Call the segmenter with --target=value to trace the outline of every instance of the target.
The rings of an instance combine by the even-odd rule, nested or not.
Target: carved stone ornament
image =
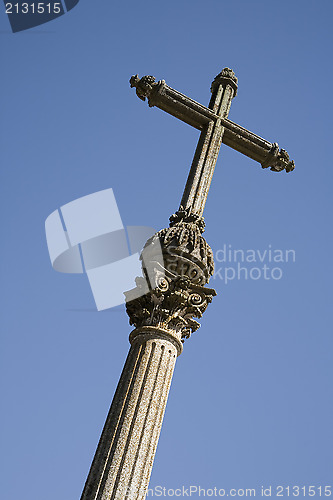
[[[278,144],[274,143],[271,150],[268,155],[264,162],[262,162],[262,168],[268,168],[275,172],[280,172],[284,170],[288,173],[295,169],[295,164],[293,160],[290,161],[290,157],[286,150],[282,149],[280,151]]]
[[[154,326],[166,331],[172,331],[180,335],[182,341],[198,329],[200,324],[192,318],[200,318],[215,294],[215,290],[202,286],[207,283],[214,271],[213,254],[211,249],[201,234],[204,230],[204,219],[181,207],[178,211],[170,217],[170,227],[159,231],[148,240],[141,254],[142,267],[144,276],[136,279],[137,287],[125,293],[126,301],[126,309],[129,316],[129,322],[137,328],[145,326]]]
[[[205,227],[204,219],[195,214],[191,213],[189,209],[185,209],[181,206],[179,210],[170,217],[170,227],[157,232],[153,237],[148,240],[142,252],[141,257],[143,264],[143,270],[147,276],[149,267],[152,263],[161,262],[156,257],[157,250],[161,248],[163,256],[163,267],[174,276],[185,276],[189,278],[191,282],[197,285],[203,285],[207,283],[214,272],[213,252],[202,235]]]
[[[164,79],[156,82],[155,77],[150,75],[144,76],[140,79],[138,75],[130,77],[130,86],[131,88],[135,87],[137,96],[142,100],[145,101],[146,98],[148,98],[148,103],[151,108],[154,104],[150,103],[150,99],[153,95],[154,91],[158,91],[165,83]]]
[[[233,70],[229,68],[225,68],[216,76],[211,85],[211,92],[213,93],[218,85],[222,84],[223,85],[229,84],[234,90],[235,91],[234,96],[234,98],[237,94],[238,82],[238,80]]]
[[[192,284],[189,278],[185,277],[173,277],[169,275],[168,276],[159,278],[157,287],[146,294],[131,300],[131,291],[125,293],[126,299],[126,308],[130,324],[138,328],[145,326],[153,326],[166,331],[170,331],[180,335],[182,341],[190,337],[191,333],[197,330],[201,325],[192,318],[201,318],[208,305],[216,294],[215,290]],[[145,280],[142,278],[137,278],[137,286],[145,285]]]
[[[295,164],[284,149],[280,150],[278,144],[270,142],[231,121],[227,118],[226,109],[230,107],[227,99],[223,106],[217,104],[223,96],[230,95],[224,91],[229,87],[233,88],[232,99],[237,95],[238,80],[231,68],[224,68],[214,79],[211,86],[212,100],[208,108],[168,86],[164,80],[156,81],[154,77],[150,75],[144,76],[140,79],[138,75],[132,76],[130,80],[130,86],[136,88],[136,93],[141,100],[148,99],[149,108],[155,106],[200,130],[206,137],[203,143],[208,145],[208,137],[213,129],[207,125],[212,122],[223,130],[221,142],[246,155],[261,164],[263,168],[269,168],[275,172],[285,171],[290,172],[294,170]],[[198,154],[196,162],[201,166],[202,160]],[[207,158],[211,159],[211,155],[207,154]],[[223,110],[222,115],[217,109]]]

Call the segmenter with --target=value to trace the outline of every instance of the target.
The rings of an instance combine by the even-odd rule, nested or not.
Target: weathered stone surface
[[[168,86],[163,79],[157,82],[153,76],[145,76],[140,79],[137,74],[130,79],[130,87],[136,87],[136,94],[143,100],[148,99],[149,107],[156,106],[181,120],[202,131],[202,136],[199,141],[198,146],[193,162],[188,182],[192,187],[192,181],[194,170],[198,177],[200,162],[210,160],[212,173],[214,168],[221,141],[227,145],[258,162],[265,168],[271,168],[272,171],[279,172],[283,170],[287,172],[294,170],[295,166],[284,149],[279,149],[277,143],[272,143],[238,125],[227,118],[230,105],[222,110],[218,108],[222,100],[216,89],[229,95],[222,97],[224,107],[231,92],[234,98],[237,92],[237,79],[233,71],[227,67],[214,79],[211,87],[212,97],[208,107],[202,105]],[[187,202],[187,197],[191,198],[186,189],[181,203],[186,209],[191,205],[191,201]],[[203,208],[193,203],[194,211],[200,215],[203,213]],[[218,130],[213,135],[214,124],[218,124],[221,137],[217,140]],[[204,160],[200,157],[203,153],[205,156]]]
[[[205,287],[214,270],[213,252],[202,236],[205,226],[203,218],[182,208],[170,217],[170,227],[158,232],[148,240],[141,254],[143,277],[137,277],[137,287],[125,293],[126,307],[130,322],[136,328],[130,335],[131,347],[100,440],[82,496],[80,500],[144,499],[150,476],[176,359],[183,349],[183,341],[201,326],[194,318],[201,318],[208,305],[216,294],[215,290]],[[163,263],[160,262],[160,248],[163,255]],[[150,286],[147,294],[147,282]]]
[[[202,235],[205,225],[203,218],[182,207],[170,217],[170,227],[160,231],[147,241],[141,255],[143,273],[146,279],[137,278],[137,287],[125,293],[126,299],[126,309],[130,319],[130,324],[136,327],[149,326],[154,326],[166,331],[180,333],[182,341],[198,329],[200,324],[192,318],[201,318],[208,305],[216,294],[215,290],[202,286],[208,283],[214,271],[213,252]],[[147,281],[150,285],[149,293],[145,293]],[[163,263],[160,262],[160,250],[162,250]]]
[[[147,243],[141,254],[143,274],[146,278],[137,278],[137,287],[125,293],[127,311],[131,324],[136,328],[130,335],[131,348],[109,412],[82,496],[81,500],[144,499],[150,476],[176,359],[183,349],[183,341],[201,326],[194,318],[201,318],[208,305],[216,294],[215,290],[202,286],[207,283],[214,270],[213,256],[212,251],[202,235],[205,226],[203,218],[182,208],[170,217],[170,227],[157,232]],[[160,262],[160,253],[157,249],[162,248],[163,262]],[[147,283],[151,283],[149,290],[146,294]]]
[[[80,500],[123,500],[127,498],[131,500],[144,499],[148,485],[154,457],[160,432],[176,358],[182,352],[182,345],[179,335],[172,335],[152,327],[147,327],[134,330],[130,337],[131,346],[98,446],[82,496]]]
[[[146,76],[140,79],[137,75],[131,78],[130,83],[141,100],[148,99],[149,106],[156,106],[199,129],[201,133],[179,210],[170,217],[170,226],[156,233],[146,244],[141,255],[143,276],[136,279],[137,287],[125,293],[127,311],[130,323],[135,328],[130,335],[131,346],[98,446],[86,483],[81,500],[143,500],[146,494],[176,359],[183,349],[183,341],[201,326],[194,318],[201,318],[216,292],[205,286],[214,272],[213,253],[202,235],[205,225],[202,216],[220,147],[222,141],[228,145],[277,172],[293,170],[294,164],[284,150],[235,124],[227,118],[232,100],[237,91],[237,79],[231,69],[225,67],[212,83],[212,97],[207,108],[167,86],[163,80],[156,82],[154,77]]]
[[[158,253],[161,248],[163,255],[163,263],[164,269],[170,273],[175,278],[178,276],[187,276],[193,284],[204,285],[208,282],[214,271],[213,252],[202,235],[205,227],[204,219],[195,214],[191,213],[189,209],[185,209],[181,206],[179,210],[170,217],[170,227],[164,229],[158,232],[151,238],[147,242],[142,252],[141,257],[143,264],[143,270],[146,276],[153,274],[160,276],[154,267],[153,272],[149,272],[149,267],[157,265],[158,259]]]
[[[131,324],[137,327],[149,326],[153,326],[165,331],[180,334],[182,341],[188,337],[201,326],[192,317],[201,318],[208,305],[216,294],[215,290],[192,284],[188,277],[179,277],[176,279],[168,278],[162,278],[158,287],[149,293],[130,301],[130,292],[127,292],[127,312],[129,316]]]

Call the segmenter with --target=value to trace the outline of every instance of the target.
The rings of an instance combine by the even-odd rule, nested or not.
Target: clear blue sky
[[[169,216],[177,209],[198,137],[198,132],[155,108],[149,109],[128,86],[132,74],[152,74],[203,104],[208,104],[211,79],[225,66],[233,68],[239,79],[239,92],[231,107],[230,118],[287,150],[296,163],[295,172],[276,174],[224,146],[221,150],[205,212],[206,238],[215,252],[229,245],[234,249],[295,249],[296,261],[279,264],[284,274],[280,280],[211,280],[218,294],[204,316],[201,329],[188,340],[177,363],[153,471],[150,486],[199,485],[206,488],[256,488],[281,485],[333,485],[332,240],[332,3],[328,1],[239,1],[209,0],[125,2],[81,0],[71,12],[43,26],[13,35],[3,9],[0,14],[2,77],[1,131],[2,303],[2,460],[1,499],[6,500],[70,500],[79,499],[111,400],[129,347],[128,336],[131,330],[123,307],[97,313],[86,276],[57,274],[51,267],[45,241],[44,222],[47,216],[61,205],[80,197],[112,186],[125,225],[167,226]]]

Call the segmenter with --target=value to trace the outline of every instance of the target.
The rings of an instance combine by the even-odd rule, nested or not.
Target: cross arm
[[[130,82],[131,88],[135,87],[138,97],[144,101],[147,97],[150,108],[155,106],[170,114],[201,131],[211,122],[216,123],[219,119],[224,131],[222,138],[223,143],[247,156],[261,164],[263,168],[269,168],[275,172],[279,172],[285,169],[287,173],[295,169],[294,161],[291,161],[288,154],[284,149],[280,149],[277,143],[272,143],[264,139],[242,127],[225,117],[220,116],[210,109],[204,106],[167,85],[164,80],[156,82],[154,76],[145,76],[140,79],[137,75],[131,77]]]

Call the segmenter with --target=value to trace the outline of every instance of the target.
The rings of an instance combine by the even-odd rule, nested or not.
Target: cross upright
[[[81,500],[142,500],[146,498],[148,485],[176,360],[183,350],[183,343],[200,325],[194,318],[201,318],[208,305],[216,294],[215,290],[205,286],[214,272],[213,252],[202,235],[205,225],[202,216],[219,151],[222,142],[276,172],[294,170],[294,165],[286,151],[227,119],[232,99],[237,93],[237,78],[232,70],[225,68],[214,80],[211,87],[212,95],[208,108],[202,105],[171,88],[163,80],[156,82],[153,76],[131,77],[130,83],[141,100],[148,99],[149,106],[156,106],[201,131],[198,143],[179,209],[170,218],[170,226],[158,232],[148,240],[141,254],[143,277],[136,278],[136,287],[125,293],[127,311],[130,323],[134,328],[129,337],[131,346],[100,439],[82,495]]]

